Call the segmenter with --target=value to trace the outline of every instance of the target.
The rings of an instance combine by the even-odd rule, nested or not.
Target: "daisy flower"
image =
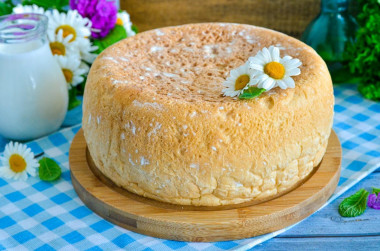
[[[80,58],[72,55],[70,55],[66,57],[64,56],[55,56],[56,59],[61,68],[66,80],[66,81],[68,85],[68,89],[70,89],[74,86],[76,86],[81,83],[84,79],[82,75],[87,73],[89,69],[81,61]]]
[[[74,35],[70,34],[64,38],[63,34],[63,30],[59,30],[57,34],[53,33],[49,34],[49,44],[53,55],[58,55],[62,56],[71,55],[75,55],[79,56],[79,51],[76,43],[69,43],[73,36]]]
[[[116,24],[121,25],[123,26],[127,33],[127,37],[128,37],[132,36],[136,34],[132,29],[132,22],[130,21],[130,17],[128,13],[126,11],[122,11],[117,14],[117,19]]]
[[[63,38],[65,38],[72,35],[71,39],[67,42],[76,42],[79,49],[85,53],[89,50],[88,48],[91,43],[89,43],[88,38],[91,34],[90,27],[91,29],[91,22],[88,18],[84,18],[75,10],[70,10],[66,13],[60,13],[55,9],[47,13],[49,19],[48,28],[47,32],[50,39],[52,37],[56,34],[61,30],[63,31]]]
[[[36,176],[36,169],[39,165],[36,159],[34,159],[34,154],[32,153],[30,148],[23,144],[10,142],[10,143],[6,145],[3,157],[0,157],[1,162],[0,171],[0,177],[8,178],[9,179],[11,178],[16,180],[20,179],[24,181],[28,178],[28,174],[32,176]]]
[[[279,48],[272,46],[268,48],[264,48],[256,54],[256,56],[249,58],[250,68],[255,70],[259,88],[263,88],[267,91],[273,88],[278,86],[282,89],[291,88],[295,88],[295,83],[292,76],[296,76],[300,74],[300,69],[298,68],[302,63],[297,59],[293,59],[292,57],[288,56],[281,58]]]
[[[17,14],[26,13],[44,14],[45,14],[45,10],[43,8],[33,4],[34,5],[26,5],[24,6],[20,4],[17,5],[17,6],[13,8],[13,12]]]
[[[257,82],[254,75],[255,75],[255,71],[251,69],[250,69],[249,65],[250,66],[248,62],[230,71],[230,75],[227,78],[223,85],[226,88],[222,90],[224,96],[231,96],[229,97],[239,96],[244,90],[248,89],[249,86],[255,85],[258,83]]]
[[[97,46],[93,46],[88,38],[87,40],[84,40],[80,43],[77,45],[80,52],[80,55],[82,59],[88,63],[93,63],[93,62],[97,56],[97,54],[91,53],[97,50],[98,48]]]

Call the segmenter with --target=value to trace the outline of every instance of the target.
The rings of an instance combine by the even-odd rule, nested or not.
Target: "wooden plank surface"
[[[371,250],[380,250],[380,211],[368,208],[365,213],[361,216],[353,218],[345,218],[340,216],[338,212],[338,206],[342,200],[362,188],[370,190],[371,187],[380,187],[380,169],[378,169],[372,174],[371,174],[323,209],[284,233],[258,246],[254,250],[333,250]]]
[[[321,163],[311,177],[305,181],[298,187],[286,194],[272,200],[253,205],[238,205],[232,208],[208,211],[197,211],[185,209],[178,209],[178,207],[161,206],[142,197],[137,199],[135,195],[122,194],[111,186],[101,181],[91,170],[86,158],[86,146],[82,130],[80,130],[74,139],[70,149],[69,159],[73,186],[81,199],[88,207],[101,216],[110,221],[127,229],[144,234],[166,239],[190,241],[219,241],[246,238],[274,231],[293,224],[308,216],[323,205],[335,189],[340,175],[341,147],[336,134],[332,131],[326,153]]]
[[[304,250],[311,250],[326,251],[330,250],[337,251],[365,251],[369,250],[374,251],[378,251],[380,246],[380,236],[359,236],[355,237],[335,237],[313,238],[275,238],[267,242],[260,244],[251,250],[258,251],[280,251],[289,250],[293,251]]]
[[[338,210],[339,205],[343,199],[353,194],[361,188],[364,188],[371,192],[371,187],[380,187],[380,173],[378,172],[371,175],[338,198],[331,203],[322,210],[314,214],[308,219],[281,235],[283,237],[304,237],[333,236],[343,236],[376,235],[380,235],[380,211],[368,207],[364,214],[360,216],[352,218],[344,218],[339,215]]]

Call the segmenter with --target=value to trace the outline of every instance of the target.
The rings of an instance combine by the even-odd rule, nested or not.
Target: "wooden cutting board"
[[[210,208],[182,207],[156,201],[138,196],[116,186],[96,168],[87,150],[86,143],[81,129],[75,137],[70,148],[69,159],[73,186],[81,200],[93,211],[107,220],[129,230],[143,234],[166,239],[185,241],[206,242],[240,239],[256,236],[275,231],[293,224],[305,218],[320,208],[333,193],[339,181],[341,160],[341,148],[337,135],[332,131],[325,156],[319,166],[315,168],[314,172],[291,191],[276,198],[253,205],[247,203],[228,207]]]

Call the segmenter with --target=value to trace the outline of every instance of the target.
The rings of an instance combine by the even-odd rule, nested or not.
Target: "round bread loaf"
[[[83,128],[87,145],[94,162],[101,172],[119,186],[139,195],[166,202],[183,205],[208,206],[228,205],[269,198],[287,190],[306,177],[320,162],[325,152],[332,126],[334,98],[331,79],[326,65],[313,49],[298,40],[278,32],[249,25],[217,23],[207,23],[165,28],[144,32],[113,45],[100,54],[92,66],[86,84],[83,106]],[[254,99],[246,101],[222,96],[223,83],[231,70],[243,64],[261,49],[272,45],[281,47],[281,56],[289,55],[302,61],[301,74],[295,77],[295,89],[275,88]]]

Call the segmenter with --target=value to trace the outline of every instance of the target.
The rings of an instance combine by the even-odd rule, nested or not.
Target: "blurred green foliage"
[[[360,76],[359,91],[365,98],[378,101],[380,100],[380,0],[357,0],[357,2],[359,9],[357,16],[357,20],[360,26],[360,27],[356,34],[356,42],[350,45],[347,49],[347,55],[350,60],[349,65],[351,72]]]

